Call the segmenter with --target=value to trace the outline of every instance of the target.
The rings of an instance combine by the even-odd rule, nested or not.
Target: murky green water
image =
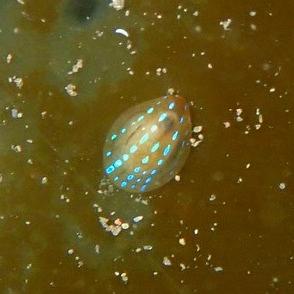
[[[0,4],[0,104],[1,108],[0,147],[0,293],[294,293],[294,187],[293,183],[294,143],[293,110],[294,74],[293,1],[210,1],[206,0],[158,1],[127,1],[125,10],[117,11],[105,0],[53,0],[49,1],[27,0],[2,0]],[[105,136],[112,123],[121,112],[138,103],[164,95],[170,87],[190,100],[194,126],[203,126],[203,142],[193,150],[180,176],[180,181],[173,181],[159,190],[141,195],[112,190],[102,173],[102,149]],[[116,235],[106,230],[104,217],[109,219],[107,225],[124,223],[125,227]],[[127,31],[128,37],[114,31],[119,28]]]

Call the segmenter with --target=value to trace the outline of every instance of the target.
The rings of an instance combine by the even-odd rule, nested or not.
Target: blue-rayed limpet
[[[104,169],[105,173],[113,182],[119,188],[132,192],[146,192],[161,187],[172,179],[180,170],[183,166],[189,154],[190,146],[189,141],[191,134],[191,121],[189,107],[185,99],[177,95],[172,96],[166,96],[145,102],[131,108],[126,111],[115,121],[106,137],[103,153]]]

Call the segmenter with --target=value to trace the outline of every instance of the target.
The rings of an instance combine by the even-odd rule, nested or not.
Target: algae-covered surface
[[[294,74],[293,1],[193,0],[158,0],[144,1],[126,0],[123,10],[117,10],[106,0],[1,0],[0,8],[0,293],[199,293],[294,293],[294,186],[293,175],[294,153]],[[181,172],[176,178],[161,188],[144,194],[133,194],[116,189],[103,174],[102,152],[106,134],[114,121],[122,112],[139,103],[162,96],[172,90],[185,97],[189,103],[194,129],[194,137],[189,158]]]

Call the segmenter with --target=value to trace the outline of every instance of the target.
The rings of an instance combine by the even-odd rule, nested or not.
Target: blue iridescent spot
[[[137,151],[138,147],[136,145],[132,145],[130,148],[130,153],[135,153]]]
[[[169,155],[168,154],[171,150],[171,145],[170,144],[166,147],[165,148],[163,152],[164,157],[165,156]]]
[[[149,156],[147,156],[142,159],[142,164],[147,164],[149,160]]]
[[[141,180],[141,178],[139,178],[135,181],[139,183]]]
[[[107,157],[110,157],[112,153],[111,151],[108,151],[106,154]]]
[[[127,180],[130,181],[133,179],[134,179],[134,175],[133,174],[129,174],[131,175],[128,175]]]
[[[152,177],[148,177],[145,182],[145,184],[150,183],[152,179]]]
[[[149,134],[147,133],[145,134],[144,134],[140,140],[140,144],[144,144],[149,138]]]
[[[136,185],[134,183],[131,187],[131,189],[135,189]]]
[[[175,107],[175,103],[173,102],[172,101],[169,105],[169,109],[171,110]]]
[[[179,132],[177,131],[175,131],[172,137],[172,140],[175,141],[177,139]]]
[[[146,189],[147,185],[143,185],[141,188],[141,190],[143,193]]]
[[[136,167],[134,170],[135,173],[139,173],[141,169],[141,167]]]
[[[151,171],[151,175],[155,175],[157,172],[157,170],[155,169]]]
[[[158,162],[158,164],[159,166],[163,164],[164,160],[160,159]]]
[[[111,174],[115,169],[113,165],[110,165],[110,166],[105,169],[107,170],[105,170],[107,174]]]
[[[147,111],[148,114],[151,114],[154,110],[153,106],[152,108],[151,106]]]
[[[167,113],[162,113],[160,116],[158,121],[161,122],[162,121],[167,117]]]
[[[184,117],[182,116],[179,121],[181,124],[183,123],[184,119]]]
[[[141,115],[137,120],[138,122],[143,120],[144,119],[144,115]]]
[[[121,182],[121,187],[123,188],[127,186],[127,182],[126,181],[122,181],[124,182]]]
[[[114,133],[111,137],[111,140],[114,141],[117,137],[116,133],[115,135]]]
[[[119,159],[114,162],[114,166],[117,168],[121,166],[123,164],[122,160]]]
[[[128,154],[124,154],[122,157],[124,161],[127,161],[129,159],[129,155]]]
[[[114,181],[117,181],[119,178],[117,175],[114,179]]]
[[[156,143],[152,146],[151,151],[152,153],[156,152],[159,148],[160,147],[160,143],[158,142]]]
[[[155,132],[158,128],[158,126],[156,125],[152,125],[151,128],[151,132]]]
[[[121,133],[124,134],[126,132],[126,128],[122,128],[124,129],[121,129]]]

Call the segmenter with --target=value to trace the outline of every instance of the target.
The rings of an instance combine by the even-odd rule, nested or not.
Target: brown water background
[[[117,11],[105,0],[50,0],[0,0],[0,274],[0,293],[282,293],[294,293],[294,186],[293,182],[294,142],[293,112],[294,108],[294,68],[293,1],[193,0],[172,1],[160,0],[144,1],[126,0],[125,10]],[[173,181],[160,189],[143,195],[133,195],[120,191],[113,191],[103,177],[102,150],[106,133],[114,120],[121,112],[138,103],[164,95],[171,87],[190,101],[194,126],[203,126],[203,142],[196,148],[192,148],[190,157],[181,173],[179,182]],[[108,218],[112,222],[118,218],[131,225],[117,236],[105,231],[98,217]],[[76,73],[68,74],[80,58],[84,64]],[[76,96],[71,96],[64,88],[70,84],[76,86]],[[114,31],[119,28],[126,30],[128,37]],[[138,216],[144,216],[137,224],[133,218]]]

